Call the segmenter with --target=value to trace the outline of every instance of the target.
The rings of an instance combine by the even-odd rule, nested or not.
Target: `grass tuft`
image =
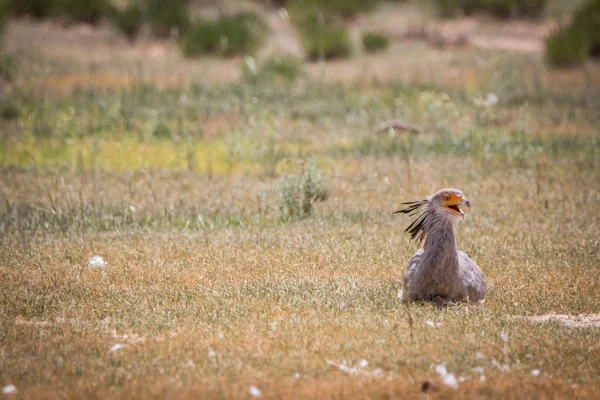
[[[294,56],[285,54],[276,54],[268,57],[257,65],[254,58],[247,58],[242,65],[242,74],[247,81],[273,84],[278,82],[291,83],[306,75],[306,72],[302,60]]]
[[[325,200],[327,192],[323,172],[312,162],[303,165],[301,170],[298,174],[287,173],[281,177],[277,183],[277,191],[279,198],[279,204],[280,218],[285,221],[305,218],[311,215],[312,208],[315,201]]]

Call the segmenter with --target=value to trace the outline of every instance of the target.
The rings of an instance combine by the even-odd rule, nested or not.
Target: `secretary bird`
[[[455,236],[457,222],[466,217],[460,206],[465,206],[470,210],[470,204],[461,191],[456,189],[445,188],[419,201],[401,203],[407,207],[394,213],[401,213],[418,217],[404,230],[419,244],[425,240],[425,245],[416,252],[408,262],[404,279],[404,287],[398,295],[404,303],[416,301],[430,301],[438,299],[454,302],[465,302],[471,304],[480,302],[485,297],[485,282],[483,273],[467,254],[457,249]]]

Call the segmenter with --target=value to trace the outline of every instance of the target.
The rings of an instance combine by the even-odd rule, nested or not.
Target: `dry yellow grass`
[[[554,160],[540,173],[516,167],[498,168],[484,177],[471,161],[443,158],[413,163],[412,174],[420,179],[408,182],[402,166],[392,161],[361,158],[330,174],[330,199],[318,205],[312,218],[294,223],[279,223],[275,209],[268,209],[260,220],[256,196],[263,190],[272,196],[273,181],[238,175],[216,182],[189,173],[147,173],[135,192],[125,190],[132,176],[97,172],[93,174],[4,172],[4,195],[14,204],[34,204],[51,209],[45,187],[52,193],[57,211],[69,201],[91,203],[98,194],[108,203],[136,204],[137,213],[174,213],[195,205],[206,207],[198,212],[246,215],[246,223],[236,227],[143,229],[134,225],[117,231],[64,233],[5,231],[0,252],[2,341],[1,382],[14,383],[23,397],[199,397],[247,398],[252,384],[267,398],[414,398],[425,380],[432,382],[436,396],[518,398],[593,397],[599,388],[598,328],[571,328],[555,324],[537,325],[510,316],[555,313],[576,314],[597,312],[600,306],[598,271],[600,226],[598,169],[577,169],[570,160]],[[481,266],[487,276],[489,293],[483,307],[414,305],[410,310],[414,320],[412,339],[406,310],[396,298],[404,265],[414,248],[401,232],[407,221],[390,215],[399,202],[450,184],[462,188],[474,204],[472,215],[459,228],[459,243]],[[378,376],[350,376],[328,365],[328,361],[358,366],[363,358],[369,362],[364,371],[382,370]],[[439,363],[464,380],[456,389],[443,386],[434,370]],[[87,259],[100,254],[108,264],[104,270],[88,269]],[[448,173],[441,172],[440,163],[453,166]],[[125,344],[125,348],[109,353],[114,344]]]
[[[600,161],[598,65],[591,63],[585,71],[547,72],[537,54],[494,52],[473,47],[437,49],[398,38],[413,14],[394,24],[405,9],[425,20],[418,6],[386,4],[381,10],[353,22],[355,33],[379,20],[395,34],[390,52],[326,64],[306,65],[309,77],[286,87],[239,80],[241,59],[182,61],[173,43],[141,40],[131,46],[105,26],[97,29],[25,21],[11,22],[4,39],[19,67],[3,93],[20,113],[0,124],[0,388],[14,383],[18,398],[250,398],[253,385],[263,398],[368,399],[415,398],[596,398],[600,390],[600,327],[535,322],[546,314],[565,314],[578,321],[600,311]],[[487,277],[488,293],[484,306],[416,304],[407,309],[397,299],[405,264],[416,248],[402,231],[409,221],[391,214],[402,201],[414,200],[449,185],[463,190],[473,205],[467,221],[459,225],[458,244],[478,263]],[[315,203],[309,218],[288,221],[281,217],[277,186],[283,172],[302,170],[302,160],[312,160],[324,171],[327,201]],[[407,119],[427,132],[411,138],[376,138],[369,133],[378,123],[391,118]],[[510,30],[526,41],[532,28],[537,42],[548,23],[478,26],[470,19],[466,27],[486,35]],[[456,388],[445,385],[435,368],[441,364],[458,379]],[[102,256],[105,268],[87,267],[91,256]],[[275,32],[267,50],[288,40]],[[497,94],[498,104],[485,103],[489,92]]]

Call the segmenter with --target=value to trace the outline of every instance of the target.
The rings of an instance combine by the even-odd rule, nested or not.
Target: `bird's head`
[[[465,218],[465,214],[461,206],[470,209],[470,203],[461,191],[453,188],[444,188],[420,201],[408,202],[402,203],[405,208],[394,213],[403,213],[411,216],[419,214],[417,218],[407,227],[406,232],[410,233],[411,237],[421,243],[431,226],[450,223],[454,225],[460,220]]]
[[[433,195],[428,197],[427,200],[429,204],[429,208],[433,211],[455,223],[461,219],[465,219],[465,214],[461,207],[461,206],[470,209],[470,202],[465,197],[461,190],[450,188],[440,190]]]

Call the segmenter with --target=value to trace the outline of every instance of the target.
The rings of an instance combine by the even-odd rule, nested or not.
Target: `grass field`
[[[600,390],[600,327],[595,318],[600,309],[600,65],[590,62],[583,70],[547,71],[539,54],[462,47],[439,50],[414,41],[392,41],[389,52],[323,65],[306,65],[307,73],[294,83],[275,79],[248,80],[241,74],[243,59],[184,61],[166,43],[166,55],[155,62],[144,52],[156,44],[142,42],[129,53],[110,31],[78,32],[84,42],[74,45],[77,29],[19,21],[9,24],[2,58],[4,111],[0,134],[0,386],[15,385],[18,398],[417,398],[595,398]],[[415,304],[407,308],[397,300],[405,264],[416,248],[403,231],[409,220],[390,214],[404,201],[418,199],[448,185],[462,190],[472,203],[472,211],[458,229],[458,245],[480,265],[487,278],[487,297],[483,306]],[[311,205],[310,215],[289,216],[281,186],[298,185],[294,177],[312,168],[322,174],[326,193]],[[397,118],[420,126],[424,134],[375,135],[371,131],[382,121]],[[529,318],[551,314],[579,316],[580,326],[533,322]],[[456,387],[444,384],[440,364],[457,379]],[[90,268],[87,261],[97,254],[107,263],[104,268]],[[85,47],[95,43],[100,50],[87,58]],[[26,35],[37,38],[28,47]]]

